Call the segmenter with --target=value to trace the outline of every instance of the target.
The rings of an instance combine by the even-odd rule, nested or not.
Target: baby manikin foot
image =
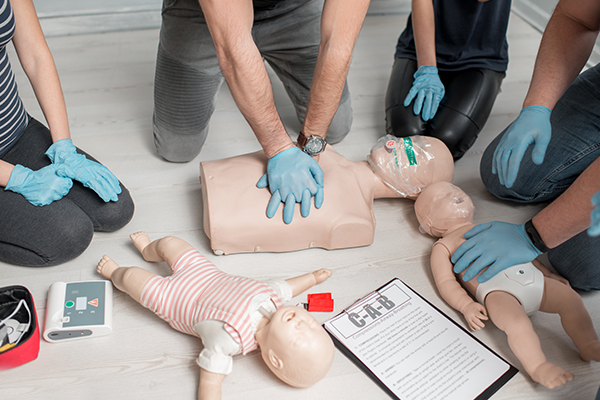
[[[151,242],[149,237],[147,233],[142,231],[134,233],[132,235],[131,233],[130,237],[138,251],[143,254],[143,251],[146,246]]]
[[[331,277],[332,273],[330,270],[326,269],[321,269],[314,272],[313,273],[318,284],[319,283],[320,283]]]
[[[111,279],[112,275],[115,270],[119,268],[119,265],[107,256],[105,254],[102,259],[100,261],[97,266],[97,272],[101,274],[103,276],[108,279]]]
[[[580,354],[581,358],[585,361],[595,361],[600,362],[600,342],[596,340],[596,341],[592,342],[586,346],[583,346],[580,350]]]
[[[573,374],[565,370],[561,367],[548,362],[544,362],[535,369],[530,375],[533,380],[541,384],[550,389],[553,389],[557,387],[565,384],[573,379]]]

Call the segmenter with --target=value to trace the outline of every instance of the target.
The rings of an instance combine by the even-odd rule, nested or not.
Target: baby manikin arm
[[[222,383],[226,375],[211,372],[201,368],[199,384],[198,396],[198,400],[220,400],[222,396]]]
[[[316,247],[331,249],[365,246],[371,244],[374,236],[375,222],[372,210],[374,197],[399,197],[399,195],[383,185],[373,173],[365,161],[351,162],[339,154],[330,145],[319,157],[319,163],[325,174],[324,201],[320,209],[311,208],[310,216],[306,218],[295,218],[289,225],[283,222],[281,206],[273,218],[266,218],[266,205],[271,197],[268,189],[257,189],[256,182],[266,171],[267,160],[262,151],[221,160],[202,162],[200,166],[203,202],[204,230],[211,241],[211,247],[216,254],[226,254],[244,252],[284,252]],[[299,204],[296,204],[296,215],[300,215]]]
[[[487,312],[484,306],[472,299],[464,288],[459,283],[456,276],[453,271],[448,249],[443,244],[434,244],[430,261],[432,271],[436,285],[443,299],[453,308],[462,313],[471,330],[475,331],[484,328],[484,324],[481,320],[488,320]]]
[[[438,243],[433,246],[430,260],[432,273],[435,281],[436,286],[442,297],[451,307],[464,314],[464,312],[469,305],[474,302],[465,289],[462,287],[453,271],[453,266],[450,260],[450,254],[445,246]]]

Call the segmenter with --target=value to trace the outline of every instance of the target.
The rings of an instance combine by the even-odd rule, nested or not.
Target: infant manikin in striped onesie
[[[131,239],[146,261],[153,262],[166,261],[173,271],[172,276],[162,277],[138,267],[121,267],[105,255],[98,265],[98,272],[112,281],[114,285],[151,310],[177,330],[202,338],[204,348],[196,361],[201,369],[199,390],[203,397],[220,398],[222,380],[232,370],[232,355],[245,354],[260,347],[263,360],[275,375],[287,384],[297,387],[306,387],[315,383],[325,376],[333,361],[334,347],[330,337],[320,325],[304,308],[295,306],[283,306],[284,302],[330,277],[331,271],[324,269],[285,280],[275,280],[264,283],[251,279],[227,274],[221,271],[184,240],[174,237],[165,237],[151,242],[146,232],[139,232],[131,235]]]

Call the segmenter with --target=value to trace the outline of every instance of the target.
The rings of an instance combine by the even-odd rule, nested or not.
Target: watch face
[[[313,137],[308,138],[306,143],[304,147],[304,151],[308,154],[310,155],[314,155],[318,154],[324,150],[325,144],[326,143],[324,139],[320,137],[316,136],[311,136]]]

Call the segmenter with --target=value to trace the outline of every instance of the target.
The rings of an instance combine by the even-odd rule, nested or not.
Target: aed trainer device
[[[47,341],[53,343],[68,340],[79,339],[109,335],[112,331],[112,282],[105,280],[95,280],[97,281],[63,282],[56,282],[51,285],[48,292],[43,338]]]

